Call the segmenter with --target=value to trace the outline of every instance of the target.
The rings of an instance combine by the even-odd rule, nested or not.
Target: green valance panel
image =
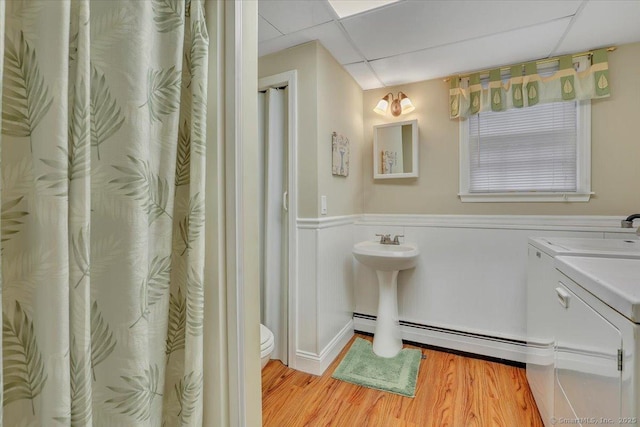
[[[610,93],[607,49],[595,50],[589,57],[574,58],[571,54],[558,58],[558,70],[551,75],[543,76],[538,71],[539,63],[533,62],[510,66],[510,77],[503,79],[500,68],[488,72],[488,85],[482,86],[481,75],[477,72],[465,78],[457,76],[451,77],[449,102],[451,118],[467,117],[485,111],[503,111],[514,108],[524,108],[541,103],[584,100],[608,97]],[[587,64],[582,71],[576,71],[574,65],[576,61],[587,60]]]

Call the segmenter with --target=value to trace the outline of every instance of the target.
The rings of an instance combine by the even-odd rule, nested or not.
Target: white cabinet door
[[[566,405],[561,400],[566,399],[583,426],[600,425],[618,426],[621,408],[621,372],[618,366],[618,351],[622,349],[622,337],[619,330],[572,292],[567,285],[578,286],[570,279],[558,272],[560,280],[556,282],[557,320],[555,359],[555,373],[557,384],[563,393],[556,393],[555,403],[558,408]]]

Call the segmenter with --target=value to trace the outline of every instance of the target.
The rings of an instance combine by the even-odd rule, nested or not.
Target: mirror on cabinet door
[[[374,126],[373,162],[374,168],[374,179],[409,178],[418,176],[418,131],[417,120],[411,120]]]

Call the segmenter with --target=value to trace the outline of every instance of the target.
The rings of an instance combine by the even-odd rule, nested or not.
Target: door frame
[[[287,86],[288,90],[287,109],[287,145],[288,157],[287,161],[288,167],[287,185],[288,191],[288,220],[287,224],[288,230],[287,289],[288,302],[287,311],[287,345],[288,367],[295,369],[296,365],[297,333],[296,327],[297,323],[297,249],[298,240],[297,223],[298,216],[297,195],[298,172],[297,163],[297,149],[298,137],[297,130],[298,126],[297,119],[297,70],[292,70],[258,79],[258,92],[271,88]]]
[[[207,24],[209,31],[208,98],[215,101],[210,104],[207,115],[208,134],[206,209],[206,257],[204,281],[205,291],[204,370],[204,397],[203,426],[222,425],[256,427],[262,425],[261,406],[259,332],[259,286],[258,251],[254,244],[258,233],[257,198],[256,190],[258,179],[254,164],[257,159],[257,57],[257,27],[258,11],[257,2],[204,0]]]

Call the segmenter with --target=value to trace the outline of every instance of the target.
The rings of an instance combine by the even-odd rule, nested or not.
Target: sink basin
[[[356,259],[363,264],[375,270],[382,271],[396,271],[403,270],[415,267],[418,259],[419,253],[417,246],[411,243],[403,243],[399,245],[383,245],[376,241],[364,241],[354,245],[353,252]]]

